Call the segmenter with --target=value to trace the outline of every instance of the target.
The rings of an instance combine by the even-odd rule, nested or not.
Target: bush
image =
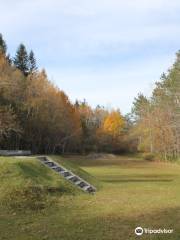
[[[153,161],[155,160],[155,155],[151,153],[145,153],[144,155],[143,153],[143,158],[144,160]]]

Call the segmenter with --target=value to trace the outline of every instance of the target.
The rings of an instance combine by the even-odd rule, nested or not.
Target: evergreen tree
[[[6,54],[7,48],[6,42],[5,42],[1,33],[0,34],[0,52],[1,50],[3,54]]]
[[[29,73],[33,73],[37,71],[38,67],[37,69],[36,60],[34,54],[34,53],[31,49],[29,56]]]
[[[75,105],[74,103],[75,108],[79,108],[80,105],[78,100],[76,98]]]
[[[135,98],[133,104],[132,113],[133,113],[136,120],[137,120],[141,119],[145,114],[148,107],[149,108],[150,103],[146,96],[144,96],[141,92],[140,94],[139,92],[138,97]]]
[[[17,50],[14,60],[14,64],[18,69],[22,71],[22,72],[26,77],[29,73],[29,59],[28,54],[26,50],[26,47],[22,44],[20,44]]]
[[[10,55],[9,53],[6,57],[7,61],[10,65],[12,64],[12,60]]]

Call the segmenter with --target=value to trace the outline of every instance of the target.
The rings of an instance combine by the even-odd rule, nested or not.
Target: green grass
[[[16,210],[10,211],[1,205],[0,214],[0,239],[29,240],[41,240],[45,239],[52,240],[107,240],[160,239],[168,239],[180,240],[180,165],[157,162],[150,162],[131,156],[126,157],[124,156],[106,159],[85,159],[85,157],[75,156],[65,158],[52,156],[53,158],[70,168],[75,172],[81,174],[88,180],[92,181],[100,187],[95,195],[88,195],[76,190],[61,179],[57,178],[57,174],[41,165],[34,160],[4,159],[0,159],[0,169],[1,185],[13,185],[20,184],[21,186],[30,178],[33,184],[59,188],[63,185],[63,189],[69,189],[66,194],[59,194],[55,193],[53,197],[46,193],[48,199],[54,198],[54,201],[41,210],[30,210],[26,212]],[[150,228],[173,228],[175,233],[168,235],[144,235],[141,237],[136,237],[134,233],[134,227],[139,226]],[[1,195],[3,195],[4,188],[1,186]],[[9,173],[6,178],[5,173]],[[78,166],[82,167],[81,171]],[[95,175],[95,179],[91,178]]]
[[[11,210],[20,210],[24,211],[31,210],[37,210],[42,209],[53,202],[56,198],[66,194],[74,195],[79,194],[79,190],[70,183],[66,181],[57,174],[42,164],[37,159],[31,158],[4,158],[0,157],[0,177],[1,181],[0,188],[0,204],[5,207]]]

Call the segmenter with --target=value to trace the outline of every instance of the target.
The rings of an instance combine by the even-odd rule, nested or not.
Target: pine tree
[[[1,33],[0,34],[0,51],[4,54],[6,54],[7,48],[6,42],[5,42]]]
[[[75,105],[74,103],[75,108],[79,108],[80,105],[78,100],[76,98]]]
[[[33,73],[37,71],[38,67],[37,69],[36,60],[34,54],[34,53],[31,49],[29,56],[29,73]]]
[[[7,54],[6,58],[8,63],[9,63],[10,66],[12,64],[12,60],[10,54]]]
[[[14,64],[18,69],[22,71],[22,72],[26,77],[29,73],[29,59],[28,54],[26,50],[26,47],[22,44],[20,44],[17,50],[14,60]]]

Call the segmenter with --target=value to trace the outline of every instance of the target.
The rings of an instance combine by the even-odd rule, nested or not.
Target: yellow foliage
[[[105,118],[103,126],[103,130],[113,136],[117,136],[121,133],[123,128],[124,128],[125,124],[125,121],[121,114],[117,111],[114,111],[112,112]]]

